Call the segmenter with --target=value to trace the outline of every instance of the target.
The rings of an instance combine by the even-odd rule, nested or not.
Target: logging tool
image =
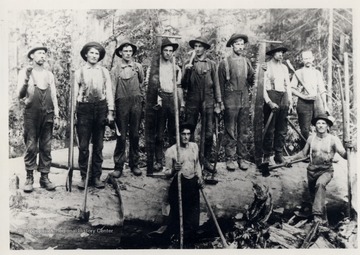
[[[70,101],[70,141],[68,151],[68,172],[65,186],[67,191],[71,192],[72,190],[72,180],[74,165],[74,127],[75,107],[75,93],[74,78],[74,74],[75,70],[71,68],[70,77],[70,84],[71,88]]]
[[[226,241],[226,240],[220,227],[217,220],[215,215],[213,211],[203,190],[203,188],[200,188],[201,193],[203,197],[209,211],[214,222],[219,235],[220,235],[221,240],[224,248],[230,248]]]
[[[306,140],[299,130],[298,130],[294,124],[289,118],[288,116],[287,119],[287,120],[289,124],[293,129],[299,136],[305,143],[306,141]]]
[[[85,182],[84,199],[82,210],[80,209],[79,215],[78,217],[81,222],[88,222],[90,216],[90,212],[86,210],[87,201],[88,185],[89,180],[90,170],[92,167],[92,160],[93,148],[92,135],[90,139],[89,152],[89,156],[88,161],[86,178]]]
[[[278,168],[284,167],[288,165],[292,165],[292,164],[304,161],[308,159],[309,159],[309,157],[305,157],[300,159],[294,160],[288,163],[284,163],[276,165],[269,167],[267,168],[270,170],[272,170]]]
[[[342,85],[339,66],[338,70],[340,85],[340,90],[343,112],[343,139],[345,143],[351,141],[350,126],[350,101],[349,78],[349,65],[348,54],[346,51],[344,54],[344,76],[345,82],[343,89]],[[352,218],[351,212],[352,206],[352,193],[351,180],[352,160],[351,156],[352,152],[352,148],[346,148],[347,158],[347,177],[348,199],[348,203],[347,214],[350,219]]]
[[[172,58],[173,80],[173,86],[174,102],[175,116],[176,138],[176,145],[177,157],[176,161],[180,163],[180,140],[179,119],[178,98],[177,90],[176,77],[176,73],[175,58],[174,54]],[[183,218],[182,197],[182,191],[181,176],[181,172],[177,173],[178,190],[179,210],[180,232],[180,249],[184,248],[183,247],[183,238],[184,234],[183,225]],[[157,35],[157,37],[168,38],[172,38],[181,39],[181,36],[167,35]]]

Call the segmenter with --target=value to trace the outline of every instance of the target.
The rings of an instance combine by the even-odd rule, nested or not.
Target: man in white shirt
[[[301,132],[306,140],[309,136],[309,132],[312,118],[322,113],[329,112],[326,102],[326,91],[324,81],[322,75],[313,65],[314,58],[311,51],[302,51],[302,60],[305,66],[296,71],[296,75],[293,75],[291,82],[292,94],[298,97],[297,106],[296,110],[297,110],[299,124]],[[315,102],[320,102],[320,107],[315,107],[319,105]],[[302,81],[300,82],[297,77]],[[305,144],[304,142],[302,148]]]
[[[274,46],[265,54],[271,56],[271,60],[267,62],[264,83],[264,122],[266,124],[271,112],[273,112],[273,117],[267,130],[264,137],[263,146],[264,157],[263,162],[268,164],[273,149],[275,151],[275,155],[274,159],[275,163],[280,164],[285,162],[283,155],[283,149],[287,132],[287,119],[288,111],[292,111],[292,104],[291,91],[288,68],[282,63],[283,55],[287,50],[287,48],[280,46]]]
[[[98,64],[104,57],[106,52],[103,46],[96,42],[90,42],[84,45],[80,53],[86,64],[75,72],[75,92],[77,103],[76,109],[77,125],[77,132],[79,140],[79,156],[78,160],[81,174],[81,180],[77,187],[84,190],[88,163],[90,138],[92,137],[93,148],[92,163],[92,167],[89,178],[90,184],[94,184],[95,188],[104,188],[104,184],[100,179],[102,172],[102,166],[103,158],[102,154],[103,146],[103,140],[106,122],[111,125],[114,121],[113,110],[114,112],[114,100],[112,91],[111,80],[109,72],[106,68]]]

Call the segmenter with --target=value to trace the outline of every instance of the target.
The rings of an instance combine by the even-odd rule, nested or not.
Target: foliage
[[[218,63],[224,56],[226,51],[225,44],[229,36],[237,29],[243,28],[249,34],[251,39],[247,47],[247,55],[255,67],[257,47],[256,38],[263,38],[283,41],[289,48],[286,58],[290,59],[296,69],[301,67],[301,61],[300,54],[303,49],[312,49],[315,55],[317,68],[321,70],[326,78],[328,70],[327,64],[328,18],[328,9],[249,9],[189,10],[153,9],[119,10],[98,9],[86,11],[84,22],[101,24],[103,30],[110,30],[108,36],[101,41],[108,51],[113,53],[109,62],[105,65],[110,69],[115,65],[118,59],[113,52],[120,44],[124,38],[128,38],[138,46],[138,51],[135,56],[135,60],[143,64],[145,71],[149,65],[152,55],[159,53],[159,34],[181,35],[182,39],[178,40],[180,46],[176,54],[180,65],[189,58],[189,50],[188,39],[199,35],[206,36],[212,46],[207,55]],[[64,147],[69,136],[67,126],[69,118],[68,106],[69,96],[70,64],[74,61],[73,56],[72,42],[78,38],[72,38],[72,33],[78,29],[72,17],[74,10],[22,10],[15,13],[19,20],[10,25],[9,34],[10,44],[16,44],[20,56],[25,56],[28,48],[36,41],[43,41],[49,48],[48,69],[55,73],[62,128],[54,134],[55,140],[53,144],[54,148]],[[334,9],[333,73],[332,94],[327,96],[332,107],[334,117],[338,120],[333,130],[338,135],[342,135],[341,119],[342,115],[342,109],[340,104],[339,81],[338,70],[340,70],[342,84],[344,84],[344,73],[342,49],[350,53],[350,81],[351,91],[356,91],[353,83],[352,38],[352,11],[347,9]],[[23,121],[22,107],[18,100],[15,88],[18,68],[22,67],[18,62],[9,66],[10,73],[9,90],[9,124],[10,156],[18,156],[22,154],[24,146],[22,139],[23,129],[22,125]],[[292,153],[298,150],[298,135],[289,128],[287,147]],[[356,136],[356,102],[355,93],[351,93],[351,116],[352,131]],[[252,125],[248,125],[249,138],[248,147],[250,156],[252,152]],[[83,32],[86,38],[94,32],[90,29]],[[222,149],[220,158],[224,157]],[[224,129],[222,124],[219,129]]]

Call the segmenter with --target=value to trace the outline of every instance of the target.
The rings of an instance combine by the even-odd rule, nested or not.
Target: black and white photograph
[[[112,2],[111,9],[101,3],[77,6],[41,4],[17,6],[15,1],[1,12],[2,45],[2,87],[7,87],[2,97],[4,113],[2,118],[5,141],[1,146],[4,159],[4,210],[9,212],[3,224],[7,234],[0,245],[9,252],[16,250],[137,250],[195,250],[250,249],[260,251],[290,249],[309,254],[306,249],[348,250],[348,254],[355,254],[358,249],[357,130],[357,78],[359,46],[357,9],[354,4],[330,6],[326,4],[302,7],[283,5],[278,1],[261,5],[238,3],[231,8],[205,1],[191,5],[183,4],[178,8],[159,5],[137,5],[131,8]]]

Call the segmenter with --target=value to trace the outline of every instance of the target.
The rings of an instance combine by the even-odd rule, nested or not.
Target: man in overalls
[[[329,130],[333,123],[332,117],[322,114],[312,119],[311,123],[315,126],[316,133],[309,137],[302,151],[293,156],[288,158],[286,161],[288,163],[297,159],[301,159],[310,154],[310,162],[307,168],[308,187],[313,204],[312,209],[312,213],[314,217],[314,221],[323,224],[327,224],[326,207],[325,203],[326,197],[326,187],[333,177],[334,168],[332,163],[335,153],[337,153],[345,159],[347,159],[347,154],[339,138],[329,133]],[[346,142],[345,147],[352,147],[351,142]]]
[[[46,54],[48,49],[42,45],[38,45],[30,50],[27,55],[32,64],[19,72],[18,81],[18,91],[20,100],[25,98],[24,129],[24,136],[26,149],[24,158],[27,175],[24,190],[26,192],[33,192],[33,171],[37,170],[41,173],[40,182],[40,187],[50,190],[55,190],[55,185],[49,180],[48,175],[50,171],[51,159],[51,143],[53,131],[53,125],[55,129],[59,129],[59,112],[56,94],[55,81],[53,74],[44,68],[44,64],[46,60]],[[37,155],[39,152],[39,163],[37,166]]]
[[[115,86],[116,124],[120,132],[120,136],[117,137],[116,147],[114,153],[114,161],[115,165],[114,170],[111,175],[118,179],[122,175],[124,164],[126,160],[126,140],[127,132],[129,131],[129,140],[130,145],[129,152],[129,166],[132,173],[136,176],[140,176],[142,173],[139,167],[140,150],[139,147],[139,130],[141,121],[142,109],[145,102],[144,74],[142,65],[134,61],[132,57],[137,52],[137,47],[126,39],[115,51],[116,55],[121,58],[120,64],[114,67],[112,74]]]
[[[224,138],[226,141],[225,145],[226,167],[229,171],[235,171],[235,166],[233,162],[235,154],[237,154],[237,162],[241,170],[248,170],[248,165],[245,160],[247,156],[246,141],[247,143],[247,133],[249,118],[249,110],[250,106],[249,99],[249,88],[253,85],[254,71],[249,59],[243,56],[245,44],[248,42],[248,37],[243,34],[233,34],[227,43],[225,47],[232,47],[232,54],[220,62],[219,69],[219,80],[223,99],[225,107],[224,120],[225,131]]]
[[[190,47],[194,49],[196,54],[192,63],[188,63],[185,65],[185,69],[182,81],[182,87],[186,95],[186,108],[185,112],[186,122],[196,127],[199,115],[199,113],[202,117],[202,128],[205,128],[205,139],[203,148],[200,148],[201,154],[201,159],[204,169],[212,173],[213,169],[210,163],[210,159],[213,142],[213,128],[214,110],[218,115],[224,108],[222,101],[220,88],[216,63],[208,58],[206,55],[206,51],[211,47],[204,38],[200,37],[189,41]],[[194,141],[194,137],[192,134],[192,141]],[[206,121],[203,123],[203,118]]]
[[[285,159],[283,155],[283,149],[287,132],[287,119],[288,111],[292,111],[292,102],[291,91],[288,68],[282,63],[283,55],[287,50],[287,48],[280,46],[272,46],[270,50],[267,51],[267,55],[271,56],[271,60],[267,62],[263,68],[267,70],[265,71],[264,86],[264,123],[267,123],[272,111],[273,113],[273,117],[265,134],[263,143],[264,163],[269,163],[272,150],[275,151],[274,161],[278,164],[284,163]]]
[[[102,172],[103,154],[102,156],[103,144],[106,122],[110,125],[114,122],[113,112],[114,110],[114,102],[110,75],[108,70],[98,63],[104,58],[106,52],[103,46],[96,42],[90,42],[84,45],[80,53],[86,64],[75,72],[75,92],[77,104],[76,110],[77,124],[77,132],[79,140],[79,156],[78,160],[81,174],[81,180],[77,187],[84,190],[85,184],[89,154],[89,144],[91,141],[93,145],[92,162],[92,167],[89,178],[89,184],[93,184],[97,188],[104,188],[104,184],[100,179]]]

